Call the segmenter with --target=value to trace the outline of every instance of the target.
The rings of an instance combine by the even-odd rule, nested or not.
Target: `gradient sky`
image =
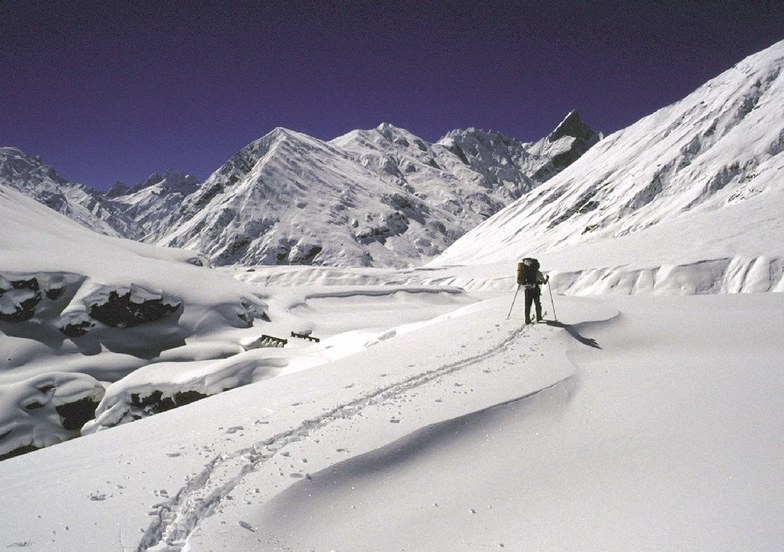
[[[454,128],[476,127],[501,132],[524,141],[542,138],[573,108],[595,129],[609,134],[681,98],[743,58],[784,39],[784,4],[780,1],[527,1],[399,2],[369,1],[136,1],[0,0],[0,146],[12,146],[41,157],[67,179],[103,190],[119,180],[133,185],[169,168],[204,179],[244,145],[280,126],[328,140],[356,128],[371,128],[388,121],[432,142]]]

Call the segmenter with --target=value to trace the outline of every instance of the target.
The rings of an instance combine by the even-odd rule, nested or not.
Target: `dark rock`
[[[567,151],[554,156],[551,161],[553,166],[560,171],[573,163],[601,139],[601,135],[592,129],[582,121],[579,115],[576,111],[572,111],[564,120],[548,137],[548,141],[554,142],[563,137],[573,137],[574,141],[571,148]]]
[[[65,335],[72,338],[82,336],[89,332],[95,325],[91,320],[83,320],[69,322],[57,328]]]
[[[160,390],[155,390],[150,395],[144,396],[137,394],[131,394],[131,405],[133,410],[141,411],[146,415],[151,415],[163,412],[192,403],[207,397],[208,395],[200,393],[196,391],[179,391],[171,396],[164,396]],[[139,418],[143,416],[136,414]]]
[[[118,181],[110,188],[106,191],[104,195],[109,198],[113,198],[120,197],[129,193],[129,186],[128,186],[122,182]]]
[[[35,277],[26,279],[24,278],[13,280],[0,276],[0,297],[2,297],[6,307],[5,312],[0,311],[0,321],[16,323],[30,320],[35,314],[35,308],[40,302],[42,298],[38,281]],[[13,312],[9,312],[8,306],[13,307]]]
[[[89,421],[94,419],[99,402],[89,397],[85,397],[72,403],[65,404],[54,407],[60,417],[63,428],[69,431],[78,431]]]
[[[89,309],[89,316],[108,326],[125,328],[160,320],[177,311],[181,305],[181,301],[159,294],[150,293],[135,286],[128,290],[121,290],[111,289],[108,294],[98,292],[89,297],[85,301]]]
[[[598,139],[599,135],[585,123],[581,119],[577,111],[572,111],[552,133],[548,137],[549,142],[554,142],[565,136],[570,136],[587,142]]]
[[[63,287],[51,287],[53,288],[48,288],[44,290],[46,297],[51,300],[55,300],[62,296],[65,290]]]

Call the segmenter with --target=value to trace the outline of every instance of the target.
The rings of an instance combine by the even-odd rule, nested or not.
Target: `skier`
[[[549,282],[549,276],[544,276],[539,270],[540,266],[538,260],[533,258],[527,257],[518,262],[517,269],[517,284],[523,286],[525,291],[525,323],[530,325],[531,321],[530,311],[533,303],[536,309],[536,318],[537,322],[542,321],[541,291],[540,284],[545,284]]]

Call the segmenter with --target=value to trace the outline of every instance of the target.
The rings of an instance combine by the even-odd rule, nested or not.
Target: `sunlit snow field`
[[[109,550],[293,550],[662,549],[774,549],[784,536],[778,520],[784,514],[782,485],[784,376],[780,370],[780,328],[784,318],[784,296],[777,294],[681,297],[554,297],[558,323],[546,293],[544,300],[550,323],[524,327],[520,301],[506,320],[514,290],[459,293],[454,291],[380,292],[378,285],[308,288],[290,308],[292,316],[326,339],[297,345],[274,377],[171,411],[0,463],[2,486],[1,545],[39,550],[76,550],[83,546]],[[278,357],[287,349],[259,349]]]

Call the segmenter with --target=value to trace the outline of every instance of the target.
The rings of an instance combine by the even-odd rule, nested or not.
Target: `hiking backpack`
[[[523,285],[537,285],[537,276],[540,266],[539,262],[536,258],[525,257],[517,264],[517,283]]]

